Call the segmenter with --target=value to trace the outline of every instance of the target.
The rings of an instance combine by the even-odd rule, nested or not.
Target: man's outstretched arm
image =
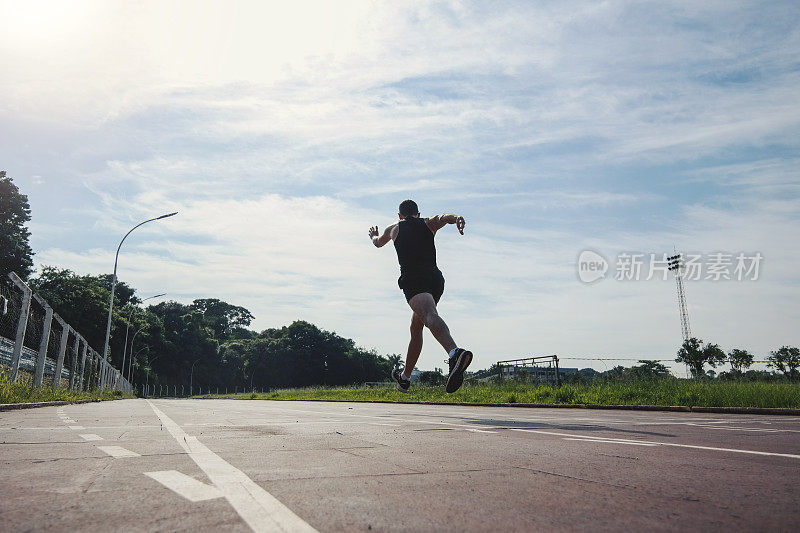
[[[429,227],[434,233],[443,227],[448,224],[455,224],[460,234],[464,235],[465,220],[462,216],[451,214],[442,214],[427,218],[427,222]]]
[[[391,233],[395,225],[391,225],[386,228],[383,234],[379,237],[379,232],[377,226],[371,227],[369,231],[369,235],[374,245],[379,248],[383,246],[388,243],[391,239]]]

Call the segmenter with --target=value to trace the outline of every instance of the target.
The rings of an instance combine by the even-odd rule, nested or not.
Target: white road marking
[[[441,425],[452,426],[461,428],[465,428],[469,431],[475,432],[490,433],[497,433],[494,431],[486,431],[480,428],[491,427],[489,426],[478,426],[467,424],[462,424],[452,423],[440,421],[416,420],[403,420],[409,423],[417,423],[424,424]]]
[[[73,424],[73,425],[77,423],[76,420],[72,419],[63,419],[62,421],[67,424]]]
[[[168,471],[144,472],[145,475],[157,481],[169,489],[181,496],[193,502],[203,501],[223,497],[223,493],[219,489],[214,486],[208,485],[178,471],[172,470]]]
[[[81,430],[85,429],[85,427],[81,425],[70,425],[69,428],[73,430]]]
[[[151,401],[147,401],[164,426],[225,497],[247,524],[255,531],[317,532],[313,528],[268,492],[242,472],[228,463],[204,445],[196,438],[185,433],[182,428],[156,407]]]
[[[643,446],[659,446],[656,444],[648,443],[632,441],[620,441],[600,439],[576,438],[566,438],[565,436],[564,440],[587,442],[611,443],[618,444],[625,444]]]
[[[779,453],[715,447],[652,441],[642,441],[626,439],[607,438],[587,435],[583,435],[537,430],[517,428],[509,428],[513,431],[543,434],[582,439],[594,441],[602,441],[623,444],[629,444],[633,443],[644,444],[650,444],[656,446],[665,446],[727,452],[757,455],[783,457],[795,459],[800,459],[800,455],[794,454]]]
[[[98,446],[97,448],[111,456],[115,458],[120,458],[141,457],[138,453],[131,451],[119,446]]]
[[[763,432],[767,433],[774,432],[800,432],[800,429],[765,429],[742,427],[735,428],[707,426],[704,424],[772,424],[774,420],[783,423],[791,423],[795,420],[783,418],[765,420],[760,418],[746,418],[738,417],[731,419],[722,419],[706,417],[700,418],[687,414],[692,417],[690,421],[685,417],[660,417],[656,418],[645,415],[632,415],[632,419],[625,419],[602,417],[587,417],[573,416],[568,419],[572,422],[588,422],[594,425],[602,424],[651,425],[685,425],[731,431],[756,432]],[[506,421],[512,422],[540,422],[553,420],[563,422],[565,418],[545,415],[532,417],[499,417]],[[477,412],[452,411],[447,414],[466,416],[480,419],[493,418],[485,413]]]
[[[98,435],[94,434],[80,434],[80,437],[87,441],[95,441],[104,440],[103,438]]]

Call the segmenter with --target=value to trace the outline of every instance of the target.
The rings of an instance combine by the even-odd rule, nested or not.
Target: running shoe
[[[392,379],[396,384],[397,390],[404,393],[408,393],[410,387],[411,381],[403,377],[401,371],[398,369],[393,370],[391,375]]]
[[[458,390],[461,386],[463,382],[463,374],[472,361],[473,355],[470,351],[459,348],[457,348],[455,354],[448,361],[450,369],[446,387],[446,393],[452,393]]]

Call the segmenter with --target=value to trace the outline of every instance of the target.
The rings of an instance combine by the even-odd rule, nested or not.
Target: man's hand
[[[458,216],[456,219],[456,226],[461,235],[464,235],[465,220],[462,216]]]
[[[371,227],[369,231],[369,235],[374,245],[379,249],[392,240],[392,232],[397,229],[397,225],[395,224],[387,227],[384,231],[383,235],[379,235],[379,231],[377,226]]]

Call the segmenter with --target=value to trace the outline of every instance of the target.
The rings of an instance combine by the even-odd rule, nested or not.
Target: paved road
[[[641,412],[336,403],[157,399],[83,404],[0,413],[0,530],[187,531],[314,531],[421,531],[728,530],[800,530],[800,418],[788,417]]]

